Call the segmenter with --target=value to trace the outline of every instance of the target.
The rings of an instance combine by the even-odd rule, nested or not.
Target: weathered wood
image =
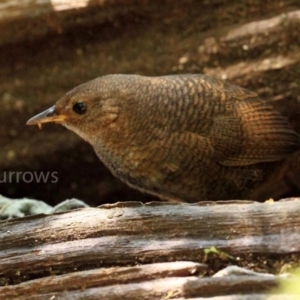
[[[46,295],[44,294],[54,293],[57,295],[65,291],[79,290],[83,289],[87,290],[96,287],[114,286],[116,284],[124,284],[145,282],[168,277],[182,277],[193,276],[198,274],[206,269],[207,265],[188,262],[175,262],[171,263],[162,263],[132,267],[120,267],[105,269],[99,269],[72,273],[29,281],[15,286],[0,287],[0,294],[5,295],[5,299],[21,299],[22,297],[41,297]]]
[[[205,256],[203,250],[212,246],[221,249],[234,256],[240,256],[252,253],[260,253],[261,255],[288,254],[300,252],[300,198],[288,201],[282,201],[274,203],[244,203],[234,202],[226,205],[209,203],[195,204],[150,203],[145,205],[135,202],[106,205],[96,208],[89,208],[65,213],[46,216],[36,216],[2,222],[0,230],[0,273],[2,278],[10,278],[14,281],[47,274],[63,273],[68,270],[93,268],[106,266],[119,266],[131,264],[182,260],[203,261]]]
[[[131,300],[150,299],[148,300],[161,299],[171,299],[181,297],[185,298],[197,296],[204,297],[218,295],[222,295],[238,293],[250,293],[254,290],[262,291],[267,291],[271,288],[277,286],[276,281],[272,279],[244,278],[229,277],[220,279],[210,278],[199,278],[191,276],[187,278],[181,278],[177,277],[160,279],[139,283],[128,284],[103,287],[96,287],[91,289],[71,291],[67,291],[59,293],[52,293],[41,295],[33,296],[29,299],[51,299],[51,297],[55,297],[55,299],[64,299],[68,300],[79,299],[94,299],[119,300],[117,299]]]
[[[275,277],[247,276],[233,276],[213,278],[202,278],[194,277],[204,268],[201,265],[189,262],[179,262],[175,263],[163,263],[136,267],[101,269],[67,274],[43,279],[39,279],[13,286],[4,287],[0,288],[1,295],[5,295],[5,300],[16,299],[51,299],[52,296],[56,299],[99,299],[101,298],[110,300],[125,299],[133,300],[142,298],[149,299],[176,299],[180,297],[184,299],[191,297],[211,297],[221,295],[228,295],[243,294],[251,297],[252,293],[262,293],[279,286],[280,279]],[[262,299],[258,294],[256,298],[250,299]],[[284,299],[295,299],[293,298],[281,298]]]

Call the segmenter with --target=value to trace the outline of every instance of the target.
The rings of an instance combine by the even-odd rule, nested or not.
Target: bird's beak
[[[40,129],[42,123],[53,122],[63,122],[66,118],[66,116],[57,114],[57,112],[55,106],[52,106],[52,107],[48,109],[33,117],[27,121],[26,125],[38,125]]]

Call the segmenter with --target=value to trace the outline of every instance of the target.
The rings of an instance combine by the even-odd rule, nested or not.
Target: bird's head
[[[114,80],[108,80],[103,77],[88,82],[77,87],[72,90],[56,102],[55,105],[28,120],[26,125],[37,125],[41,128],[41,124],[51,122],[59,123],[65,126],[75,132],[83,138],[91,142],[91,139],[102,134],[108,134],[116,125],[122,105],[120,90],[113,84]]]

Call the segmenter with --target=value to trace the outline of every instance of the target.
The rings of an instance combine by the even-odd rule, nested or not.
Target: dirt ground
[[[230,1],[189,1],[165,4],[147,13],[143,11],[120,17],[92,27],[78,27],[71,31],[48,35],[41,39],[27,40],[21,43],[4,45],[0,49],[0,93],[2,108],[0,112],[1,123],[0,146],[0,193],[11,198],[27,197],[44,200],[54,205],[67,198],[78,198],[94,205],[104,203],[129,200],[147,201],[155,198],[140,193],[129,188],[113,177],[97,158],[90,146],[70,131],[53,124],[45,125],[41,131],[34,127],[28,127],[24,124],[30,117],[51,106],[66,92],[77,85],[99,76],[112,73],[129,73],[149,75],[160,75],[176,73],[206,73],[221,77],[226,69],[230,81],[257,91],[262,97],[275,100],[281,108],[297,126],[298,113],[279,101],[283,100],[298,103],[300,94],[298,53],[300,53],[299,32],[295,26],[295,34],[289,31],[284,33],[281,44],[276,40],[277,36],[265,36],[266,40],[270,39],[270,44],[248,50],[246,46],[236,50],[235,45],[223,40],[224,44],[218,42],[236,28],[249,23],[283,15],[300,8],[299,1],[268,1],[245,0],[238,3]],[[12,174],[12,180],[4,182],[4,172],[57,172],[58,182],[39,183],[34,179],[30,184]],[[253,64],[261,65],[260,60],[269,59],[270,55],[282,59],[291,57],[290,62],[277,65],[278,61],[269,61],[269,67],[256,72],[253,71]],[[292,192],[286,187],[276,194],[283,196],[288,195]],[[295,186],[294,193],[300,194],[300,190]],[[215,45],[222,46],[213,50]]]

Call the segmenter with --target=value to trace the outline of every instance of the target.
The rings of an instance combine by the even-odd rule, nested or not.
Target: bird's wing
[[[188,149],[183,151],[190,151],[193,147],[188,145],[191,143],[198,146],[193,150],[198,157],[209,157],[223,165],[232,166],[245,166],[263,162],[277,161],[296,151],[300,147],[298,134],[294,132],[286,120],[273,108],[271,104],[259,98],[257,94],[237,86],[231,85],[223,81],[203,75],[194,75],[190,76],[183,76],[177,84],[181,86],[180,94],[173,96],[171,88],[170,97],[161,105],[165,104],[164,109],[154,111],[154,116],[160,116],[152,119],[156,120],[146,128],[149,132],[153,126],[151,136],[158,140],[163,140],[173,135],[177,137],[177,141],[169,146],[173,147],[184,142]],[[170,105],[171,98],[175,102]]]
[[[238,166],[249,165],[261,162],[269,162],[279,160],[296,151],[299,147],[299,136],[292,129],[285,119],[268,103],[257,98],[254,98],[243,101],[239,101],[235,102],[232,114],[226,115],[220,115],[215,117],[211,131],[209,135],[209,139],[215,151],[215,157],[221,164],[231,166]]]

